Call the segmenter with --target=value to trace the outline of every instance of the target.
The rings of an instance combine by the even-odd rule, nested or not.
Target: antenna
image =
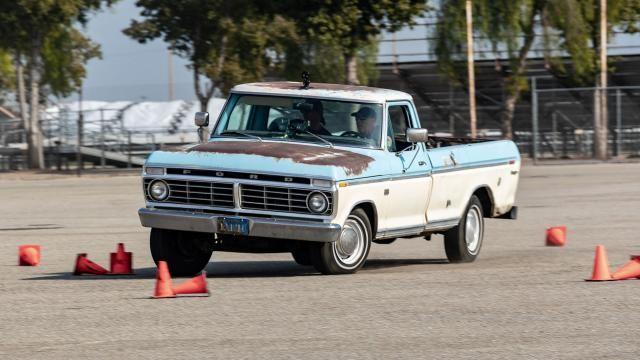
[[[302,80],[303,86],[300,88],[303,89],[308,89],[310,84],[310,75],[307,71],[303,71],[301,75],[302,76]]]

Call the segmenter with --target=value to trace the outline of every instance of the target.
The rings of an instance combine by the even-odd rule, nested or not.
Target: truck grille
[[[313,190],[298,189],[279,187],[241,184],[241,207],[245,209],[274,211],[298,213],[309,214],[314,214],[307,207],[306,198]],[[325,214],[330,214],[332,211],[332,194],[329,192],[323,192],[327,197],[329,201],[329,206]]]
[[[166,179],[165,182],[169,185],[170,191],[169,197],[162,202],[184,204],[203,205],[210,206],[232,208],[234,207],[233,188],[233,184],[229,183],[217,183],[201,181],[181,180],[174,180]],[[150,196],[148,192],[148,185],[154,179],[145,179],[144,184],[145,194],[148,201],[154,201]]]

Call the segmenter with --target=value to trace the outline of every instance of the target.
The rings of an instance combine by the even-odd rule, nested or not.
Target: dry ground
[[[590,284],[582,280],[590,274],[595,244],[606,244],[612,268],[626,261],[630,253],[640,250],[640,164],[589,164],[524,167],[519,194],[520,220],[488,220],[481,258],[473,264],[446,264],[441,238],[400,240],[390,245],[374,245],[365,269],[352,276],[322,276],[295,264],[288,254],[260,255],[217,253],[207,269],[212,297],[151,300],[155,270],[147,247],[148,230],[139,226],[136,211],[142,204],[139,178],[133,175],[83,177],[11,174],[0,175],[0,358],[120,358],[159,359],[182,358],[444,358],[492,359],[500,358],[595,359],[637,358],[640,348],[637,331],[640,327],[640,280]],[[137,275],[133,277],[70,277],[76,252],[87,252],[90,259],[107,266],[109,252],[114,251],[117,242],[124,242],[133,253]],[[15,266],[18,244],[35,243],[43,245],[43,264],[33,268]],[[563,248],[543,247],[545,227],[562,223],[569,227],[569,243]]]

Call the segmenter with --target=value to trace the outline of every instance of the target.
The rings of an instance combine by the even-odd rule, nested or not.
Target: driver
[[[319,135],[323,135],[330,136],[332,135],[329,131],[324,128],[325,121],[323,115],[323,105],[321,101],[316,99],[310,99],[306,101],[306,103],[312,105],[311,109],[302,108],[301,112],[306,120],[309,121],[309,126],[308,131],[314,134]]]
[[[357,112],[352,113],[351,116],[355,116],[358,132],[362,138],[373,139],[376,126],[376,112],[370,107],[365,106],[360,108]]]

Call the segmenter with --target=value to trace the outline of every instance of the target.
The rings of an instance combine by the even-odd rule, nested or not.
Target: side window
[[[411,128],[410,123],[409,110],[406,105],[393,105],[388,108],[389,118],[388,116],[389,125],[388,123],[387,143],[389,151],[395,152],[403,150],[412,144],[406,141],[406,134],[407,128]]]

